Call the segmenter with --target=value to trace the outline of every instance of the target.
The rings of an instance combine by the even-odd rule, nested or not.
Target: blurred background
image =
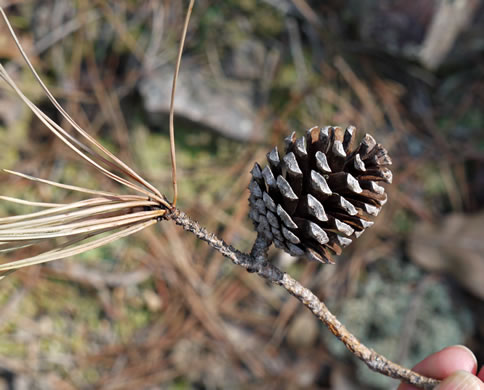
[[[335,266],[310,263],[271,249],[270,259],[314,291],[358,338],[388,358],[410,367],[429,354],[451,344],[464,343],[484,362],[484,1],[478,0],[347,0],[343,1],[291,0],[197,0],[191,21],[177,89],[175,120],[181,209],[240,250],[249,251],[255,236],[247,216],[249,171],[255,161],[264,162],[266,153],[293,130],[300,134],[314,125],[356,125],[361,138],[367,131],[388,149],[393,160],[394,184],[388,188],[389,200],[373,226],[338,258]],[[392,389],[397,382],[374,373],[353,358],[305,308],[282,289],[240,269],[172,223],[165,222],[130,237],[76,257],[18,271],[0,283],[0,389],[282,389]],[[1,1],[36,69],[63,106],[84,128],[171,198],[171,175],[167,115],[174,64],[188,1],[5,0]],[[58,141],[2,83],[0,87],[0,166],[60,182],[109,191],[124,191],[84,164]],[[2,21],[0,25],[0,59],[22,90],[53,118],[63,123],[28,71]],[[80,200],[77,194],[57,190],[0,173],[0,194],[47,202]],[[0,217],[30,212],[31,207],[0,202]]]

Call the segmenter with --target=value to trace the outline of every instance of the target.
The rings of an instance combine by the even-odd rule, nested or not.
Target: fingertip
[[[468,371],[458,370],[441,382],[434,390],[483,390],[484,385],[478,378]]]
[[[415,366],[414,369],[418,373],[438,379],[446,378],[454,372],[458,370],[466,371],[475,374],[477,367],[477,361],[475,356],[467,347],[460,345],[447,347],[429,356]]]
[[[461,349],[469,355],[472,359],[473,364],[471,366],[469,372],[473,373],[474,374],[477,372],[478,364],[477,358],[476,357],[472,351],[467,347],[463,345],[456,345],[450,348],[459,348]]]
[[[477,359],[470,349],[462,345],[455,345],[453,346],[447,347],[429,356],[416,365],[413,370],[423,375],[437,379],[442,379],[447,378],[457,371],[461,371],[473,374],[475,375],[477,371]],[[398,390],[419,390],[416,388],[408,384],[401,384]],[[484,365],[480,371],[478,377],[484,382]]]
[[[484,366],[482,366],[479,372],[478,377],[479,378],[483,381],[484,381]]]

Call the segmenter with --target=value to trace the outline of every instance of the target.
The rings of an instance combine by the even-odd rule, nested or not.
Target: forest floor
[[[249,172],[256,160],[264,164],[265,154],[294,130],[298,135],[314,125],[356,125],[361,138],[367,131],[388,149],[393,161],[393,184],[388,188],[389,200],[373,227],[338,257],[335,265],[324,265],[293,258],[273,248],[270,259],[314,291],[364,343],[389,358],[410,367],[429,354],[454,343],[466,344],[484,363],[484,111],[484,95],[483,8],[478,0],[473,15],[452,14],[455,35],[444,39],[433,21],[445,14],[436,1],[392,2],[386,8],[378,1],[314,1],[198,0],[190,23],[179,82],[175,123],[178,159],[179,207],[239,250],[248,251],[256,235],[247,216]],[[132,236],[76,257],[18,271],[0,282],[0,389],[249,389],[389,389],[397,383],[373,373],[354,359],[304,307],[280,289],[231,264],[219,254],[167,221]],[[187,2],[154,1],[48,0],[3,2],[11,22],[39,74],[73,118],[171,199],[172,194],[167,111],[174,66]],[[50,133],[2,83],[0,89],[0,167],[63,183],[116,192],[121,189],[85,164]],[[51,117],[64,125],[23,62],[4,25],[0,22],[0,59],[22,90]],[[71,202],[80,196],[0,173],[0,194],[45,202]],[[31,207],[1,201],[0,217],[33,211]],[[8,253],[0,253],[0,262],[13,259]]]

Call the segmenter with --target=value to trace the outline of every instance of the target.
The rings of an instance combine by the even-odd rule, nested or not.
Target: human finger
[[[479,378],[483,381],[484,381],[484,366],[482,366],[480,371],[478,375]]]
[[[457,345],[455,346],[447,347],[440,351],[429,356],[416,365],[413,369],[414,371],[426,376],[437,379],[442,379],[448,377],[454,372],[460,370],[469,372],[475,374],[477,370],[477,360],[473,353],[465,346]],[[401,384],[398,390],[419,390],[415,387],[408,384]]]
[[[476,376],[469,372],[460,370],[455,372],[451,375],[444,379],[434,390],[484,390],[484,383]]]

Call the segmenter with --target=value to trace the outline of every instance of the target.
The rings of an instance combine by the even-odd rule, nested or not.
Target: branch
[[[281,286],[308,308],[319,320],[323,322],[334,335],[339,338],[352,353],[361,360],[371,369],[384,375],[403,381],[420,388],[427,389],[434,389],[441,381],[426,377],[394,363],[361,343],[329,310],[311,291],[303,286],[295,279],[267,261],[267,251],[271,243],[259,235],[252,249],[250,254],[241,252],[226,243],[214,234],[209,232],[180,210],[175,208],[163,217],[173,221],[184,229],[194,234],[198,238],[206,242],[224,256],[230,259],[234,264],[244,267],[247,271],[255,273],[273,283]]]

